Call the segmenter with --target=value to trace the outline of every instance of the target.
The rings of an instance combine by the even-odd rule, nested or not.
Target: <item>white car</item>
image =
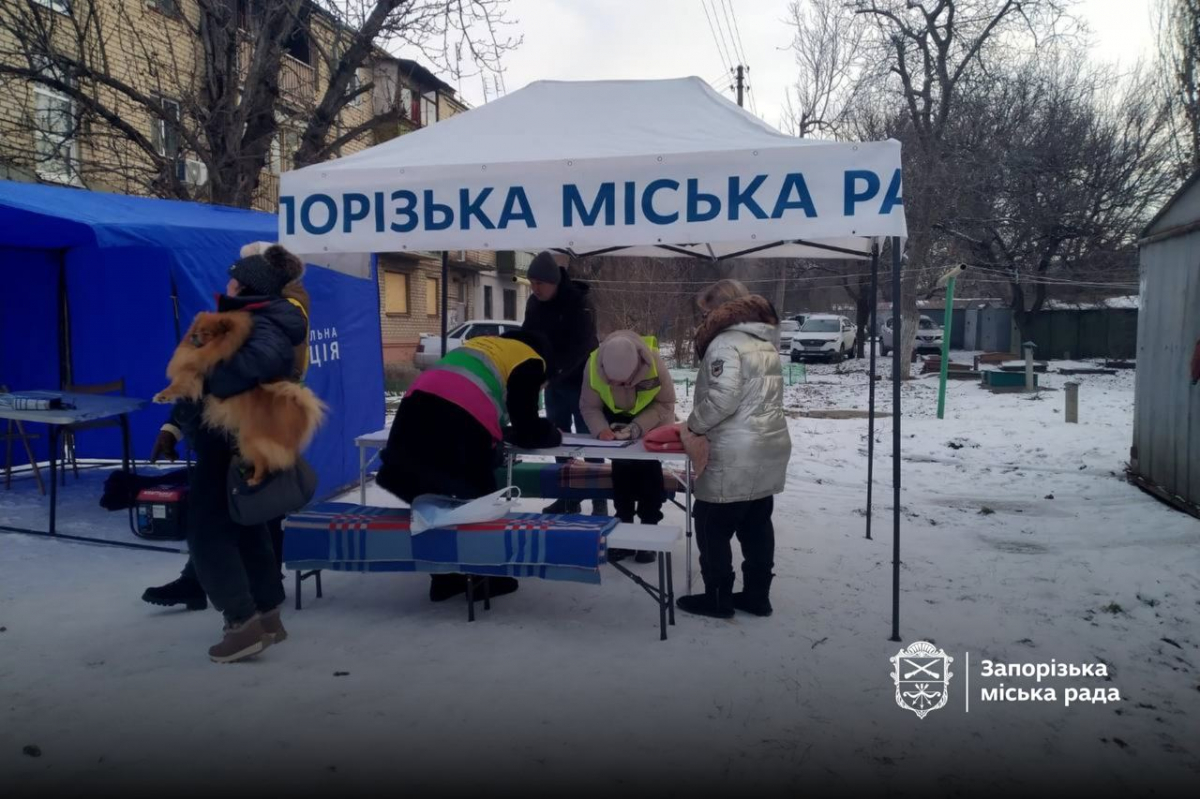
[[[919,353],[931,353],[940,354],[942,348],[944,331],[933,319],[922,314],[919,318],[918,329],[914,349],[914,356]],[[885,356],[889,355],[893,347],[893,338],[892,320],[889,315],[882,323],[881,344],[881,354]]]
[[[458,348],[467,340],[481,336],[496,336],[521,327],[520,323],[510,320],[471,320],[457,327],[448,332],[447,343],[447,351]],[[440,333],[421,333],[414,358],[414,364],[419,371],[429,368],[442,357]]]
[[[781,352],[790,351],[791,347],[791,343],[796,333],[800,330],[801,324],[793,319],[785,319],[779,323],[780,335],[780,348]]]
[[[809,314],[798,332],[794,334],[791,342],[790,357],[792,362],[821,359],[832,362],[854,357],[857,329],[847,317],[830,314]]]

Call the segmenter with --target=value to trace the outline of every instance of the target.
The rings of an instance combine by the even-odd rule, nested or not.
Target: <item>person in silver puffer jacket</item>
[[[677,603],[682,610],[722,618],[733,617],[735,608],[761,616],[770,615],[769,589],[773,578],[774,529],[771,521],[774,495],[783,492],[792,447],[783,408],[783,379],[778,347],[778,316],[768,300],[748,292],[738,281],[722,280],[701,294],[698,301],[705,316],[696,333],[696,353],[701,359],[693,406],[683,435],[692,452],[698,440],[707,451],[707,461],[696,464],[701,470],[695,486],[694,516],[705,593],[680,598]],[[743,552],[743,592],[734,593],[731,541],[736,534]]]

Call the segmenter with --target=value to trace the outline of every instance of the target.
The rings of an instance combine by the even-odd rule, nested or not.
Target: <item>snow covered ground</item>
[[[904,384],[900,643],[891,641],[891,419],[877,421],[874,540],[865,540],[866,419],[804,418],[802,411],[867,408],[865,361],[808,367],[808,382],[787,389],[794,446],[787,491],[776,504],[777,559],[773,617],[713,621],[680,614],[667,642],[657,640],[657,612],[640,588],[608,568],[599,587],[529,580],[470,625],[460,602],[429,604],[424,576],[325,574],[325,598],[316,600],[308,583],[305,610],[284,614],[291,638],[251,663],[216,667],[204,655],[221,631],[217,614],[160,611],[139,602],[142,589],[172,579],[182,556],[0,535],[0,785],[26,791],[145,789],[152,783],[201,794],[241,777],[271,793],[288,789],[331,796],[368,789],[531,792],[554,786],[580,793],[660,787],[708,793],[867,789],[914,795],[1089,789],[1092,794],[1177,792],[1200,779],[1200,522],[1164,506],[1122,481],[1132,430],[1133,374],[1044,377],[1041,395],[991,395],[972,382],[950,382],[946,420],[936,420],[936,378]],[[930,641],[954,658],[948,704],[922,719],[897,706],[889,658],[918,639]],[[133,541],[120,516],[95,507],[101,474],[92,473],[61,492],[60,531]],[[982,661],[1103,665],[1108,678],[986,678]],[[45,529],[45,505],[27,479],[0,495],[0,524]],[[1056,690],[1056,701],[985,701],[982,692],[999,686]],[[1118,689],[1120,701],[1063,703],[1066,688]],[[1062,383],[1080,381],[1080,424],[1064,424]],[[877,407],[889,412],[892,387],[878,384]],[[683,546],[676,557],[676,586],[683,584]]]

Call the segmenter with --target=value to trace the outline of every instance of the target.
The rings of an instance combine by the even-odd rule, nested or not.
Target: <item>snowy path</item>
[[[891,421],[878,420],[874,541],[864,540],[866,421],[794,418],[789,488],[777,503],[776,615],[723,622],[680,616],[668,642],[657,642],[655,609],[637,587],[608,569],[600,587],[529,581],[470,626],[460,603],[429,604],[422,577],[326,574],[326,596],[285,617],[292,638],[252,663],[218,668],[203,656],[220,631],[217,614],[155,611],[138,600],[143,587],[171,579],[182,557],[0,534],[0,782],[31,789],[134,787],[156,776],[200,792],[242,774],[280,790],[293,782],[316,794],[387,784],[395,788],[545,785],[610,788],[668,784],[680,789],[869,788],[911,794],[1020,790],[1058,780],[1104,792],[1170,790],[1200,777],[1200,522],[1164,507],[1119,479],[1131,437],[1133,373],[1079,377],[1081,425],[1062,423],[1062,393],[992,396],[971,383],[950,383],[947,420],[935,419],[936,383],[928,379],[905,384],[901,644],[891,643]],[[902,646],[924,638],[955,657],[949,704],[922,720],[896,706],[888,659]],[[862,363],[847,368],[809,367],[810,383],[787,389],[793,410],[867,407]],[[63,492],[62,531],[132,540],[120,515],[93,513],[97,474]],[[1106,663],[1110,679],[983,680],[978,663]],[[27,482],[0,496],[0,523],[44,529],[44,507]],[[982,702],[979,689],[1002,682],[1028,688],[1055,685],[1057,702]],[[1062,704],[1065,686],[1118,688],[1121,702]],[[876,398],[881,412],[890,409],[890,386],[883,382]],[[972,690],[969,714],[963,704],[968,652]],[[41,758],[21,754],[26,744],[41,747]],[[1044,384],[1057,389],[1065,379],[1051,373]],[[675,576],[682,585],[682,545]]]

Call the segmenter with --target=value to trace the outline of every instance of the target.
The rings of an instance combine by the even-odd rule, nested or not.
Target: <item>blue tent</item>
[[[276,215],[231,208],[0,181],[0,382],[15,390],[56,389],[68,380],[74,384],[101,383],[124,377],[128,396],[150,398],[166,384],[165,367],[180,336],[198,311],[213,309],[214,294],[225,289],[228,268],[244,243],[277,239]],[[309,384],[332,409],[307,454],[320,476],[321,497],[357,480],[359,465],[352,438],[380,428],[385,414],[377,283],[310,266],[304,281],[312,297]],[[168,409],[155,405],[131,418],[135,455],[147,457]],[[109,429],[80,433],[76,446],[80,458],[118,458],[121,451],[118,431]],[[36,456],[46,458],[44,435]]]

